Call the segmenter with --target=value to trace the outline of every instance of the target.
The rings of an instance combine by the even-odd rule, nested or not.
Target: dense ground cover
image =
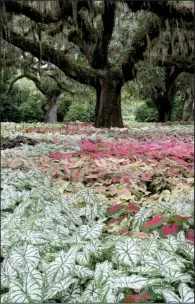
[[[17,143],[15,148],[2,150],[2,233],[3,237],[2,252],[2,299],[3,303],[96,302],[108,303],[119,302],[181,302],[194,303],[193,285],[194,227],[193,217],[194,155],[192,125],[181,125],[142,124],[132,123],[124,129],[95,129],[90,123],[74,123],[50,125],[40,124],[20,124],[2,123],[2,137],[6,137]]]

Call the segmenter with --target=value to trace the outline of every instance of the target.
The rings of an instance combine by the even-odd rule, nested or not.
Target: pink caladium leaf
[[[122,205],[121,204],[118,204],[114,205],[108,208],[107,211],[109,213],[114,213],[120,211],[122,209]]]
[[[180,225],[175,223],[176,224],[170,225],[166,225],[162,228],[161,233],[162,231],[162,235],[166,236],[167,235],[171,235],[175,234],[179,231]]]
[[[190,242],[194,243],[194,230],[193,229],[189,229],[187,232],[187,238]]]
[[[166,218],[164,217],[162,217],[158,215],[156,216],[148,222],[143,225],[145,229],[146,228],[156,228],[158,226],[162,225],[166,220]]]
[[[144,303],[148,300],[152,298],[153,297],[149,294],[147,293],[144,293],[140,294],[134,294],[134,295],[132,294],[126,295],[124,299],[120,302],[125,303]]]
[[[135,212],[139,211],[139,207],[133,204],[129,204],[127,207],[128,212],[129,211],[133,211]]]

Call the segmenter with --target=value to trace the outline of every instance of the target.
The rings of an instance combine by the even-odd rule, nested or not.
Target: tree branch
[[[181,70],[181,72],[186,72],[192,74],[194,74],[194,70],[195,66],[194,60],[190,60],[185,58],[170,56],[165,60],[161,60],[163,59],[157,60],[156,64],[160,67],[163,67],[168,68],[172,66],[173,66]]]
[[[65,56],[63,51],[57,50],[52,47],[48,44],[42,42],[41,52],[42,50],[42,60],[50,62],[56,66],[60,69],[69,77],[83,84],[90,85],[94,87],[96,86],[96,81],[97,75],[98,77],[98,72],[87,66],[84,66],[79,64],[73,60],[70,59]],[[30,52],[31,54],[39,59],[40,57],[40,48],[39,43],[30,39],[25,38],[22,36],[11,30],[10,29],[8,34],[4,27],[2,27],[2,38],[8,42],[23,50],[23,51]],[[99,73],[99,76],[101,76],[101,73]]]
[[[116,4],[114,1],[106,0],[104,0],[104,11],[102,15],[102,28],[96,43],[96,46],[94,52],[93,51],[92,67],[96,69],[104,68],[109,65],[108,64],[108,48],[112,35],[114,27],[115,18]]]
[[[133,79],[134,78],[132,73],[135,63],[139,61],[144,59],[143,53],[144,53],[147,47],[148,43],[148,37],[151,41],[152,40],[158,37],[160,32],[159,23],[159,19],[155,16],[150,16],[146,19],[144,16],[144,24],[139,26],[137,32],[134,36],[128,51],[127,52],[124,56],[121,61],[121,66],[123,74],[124,80],[125,82]]]
[[[193,28],[194,18],[194,10],[193,5],[191,6],[187,6],[184,2],[180,6],[175,4],[174,1],[171,3],[166,0],[164,1],[133,1],[125,0],[129,8],[130,9],[134,12],[141,10],[146,10],[154,13],[160,17],[161,18],[168,19],[171,21],[177,20],[184,21],[188,23],[191,23]]]
[[[26,77],[24,74],[22,74],[18,76],[12,80],[6,93],[7,94],[9,94],[10,93],[12,89],[14,84],[19,80]]]
[[[42,13],[36,9],[22,2],[11,0],[9,1],[5,1],[4,4],[7,12],[12,12],[16,14],[22,14],[34,21],[40,23],[46,24],[53,23],[58,21],[63,17],[72,15],[72,7],[71,2],[67,1],[66,2],[63,6],[63,9],[60,9],[58,13],[55,16],[51,13],[45,13],[47,12]]]

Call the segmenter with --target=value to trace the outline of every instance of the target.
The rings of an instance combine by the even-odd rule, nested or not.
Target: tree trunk
[[[158,122],[167,122],[171,120],[172,101],[166,96],[158,96],[158,98],[157,103],[156,101],[159,117]]]
[[[193,100],[192,96],[188,96],[190,97],[186,100],[185,100],[183,109],[183,113],[182,120],[185,121],[193,121],[194,119],[193,101]]]
[[[57,123],[57,104],[55,103],[56,104],[48,105],[50,104],[45,105],[44,110],[44,122],[47,123]]]
[[[121,91],[122,85],[120,81],[111,80],[108,78],[106,78],[99,83],[96,89],[97,98],[96,102],[95,117],[95,121],[94,126],[100,128],[106,128],[117,127],[122,128],[124,127],[122,119],[121,106]]]

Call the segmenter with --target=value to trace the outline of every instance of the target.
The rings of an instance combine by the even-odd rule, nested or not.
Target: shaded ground
[[[1,138],[1,150],[10,149],[21,146],[24,144],[30,145],[33,146],[39,143],[45,141],[43,140],[37,140],[30,138],[22,136],[18,136],[14,138],[4,137]]]

